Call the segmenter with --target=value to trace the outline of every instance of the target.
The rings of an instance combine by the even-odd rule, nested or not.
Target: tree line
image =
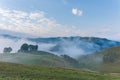
[[[30,44],[30,45],[26,43],[22,44],[20,48],[17,52],[22,52],[23,53],[30,52],[34,52],[38,51],[38,45],[34,45]],[[3,49],[3,53],[11,53],[13,49],[10,47],[6,47]]]

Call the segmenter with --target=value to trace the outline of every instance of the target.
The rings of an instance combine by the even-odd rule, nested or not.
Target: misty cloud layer
[[[12,39],[1,37],[0,38],[0,53],[3,53],[3,49],[6,47],[12,47],[13,51],[11,52],[13,53],[17,52],[20,48],[20,47],[23,43],[32,44],[36,45],[37,44],[39,48],[38,47],[39,50],[51,52],[57,55],[64,55],[65,54],[75,58],[76,57],[82,55],[88,54],[90,52],[85,52],[85,50],[81,48],[80,49],[80,45],[82,48],[82,44],[80,41],[79,43],[76,41],[69,41],[62,39],[61,42],[62,40],[61,44],[62,43],[59,48],[62,50],[60,51],[51,51],[51,48],[55,47],[55,46],[60,44],[58,43],[40,43],[42,42],[38,43],[34,42],[26,40],[27,39]]]
[[[0,53],[3,53],[3,49],[6,47],[12,47],[13,51],[12,52],[14,53],[18,51],[19,48],[20,50],[20,47],[23,43],[34,44],[36,43],[32,42],[31,42],[24,39],[15,39],[13,40],[2,37],[0,37]]]
[[[12,53],[16,53],[20,48],[22,44],[26,43],[29,44],[38,45],[38,49],[42,51],[45,51],[50,52],[56,55],[69,55],[71,57],[76,58],[82,55],[85,55],[90,54],[94,52],[102,50],[108,48],[115,46],[116,46],[120,45],[120,43],[118,42],[107,40],[107,39],[87,37],[88,38],[84,37],[83,38],[81,37],[68,37],[64,38],[66,37],[60,38],[37,38],[39,39],[33,38],[35,40],[31,40],[27,38],[19,38],[11,36],[5,36],[5,35],[0,37],[0,53],[3,53],[3,49],[6,47],[12,47],[13,50]]]

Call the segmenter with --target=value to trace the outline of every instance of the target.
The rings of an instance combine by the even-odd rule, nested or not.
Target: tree
[[[17,52],[28,52],[29,49],[29,45],[26,43],[24,43],[21,47],[19,51]]]
[[[12,50],[12,48],[10,47],[5,47],[3,51],[5,53],[10,53]]]
[[[32,44],[29,45],[25,43],[21,46],[20,50],[17,51],[20,52],[34,52],[38,50],[38,45],[30,45]]]
[[[39,50],[38,49],[38,45],[29,45],[29,51],[31,52]]]

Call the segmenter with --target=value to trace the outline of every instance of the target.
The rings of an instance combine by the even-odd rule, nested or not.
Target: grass
[[[69,69],[61,68],[44,67],[38,66],[30,66],[26,65],[28,66],[23,65],[10,63],[6,63],[0,62],[0,80],[120,80],[120,77],[118,76],[113,76],[106,74],[102,74],[88,71],[78,70]]]
[[[119,73],[120,75],[120,63],[110,63],[106,64],[102,64],[99,69],[100,72],[109,73]]]
[[[108,54],[112,53],[114,55],[110,56],[109,54],[110,58],[109,56],[110,59],[114,59],[114,62],[105,62],[103,61],[99,67],[101,68],[99,68],[100,70],[99,71],[107,73],[120,73],[120,46],[116,47],[113,47],[102,51],[98,54],[103,54],[104,56],[107,55],[107,57],[108,57],[107,53]],[[116,55],[118,56],[113,56]]]
[[[80,64],[80,67],[83,68],[92,70],[97,71],[104,73],[120,73],[120,46],[116,47],[113,47],[108,49],[102,50],[104,51],[96,52],[97,53],[82,56],[78,59]],[[111,59],[115,60],[112,62],[110,62]],[[109,62],[104,61],[106,60]],[[111,54],[112,52],[112,56]],[[108,55],[109,54],[111,55]]]
[[[51,65],[58,66],[64,66],[63,61],[62,59],[56,56],[50,55],[43,55],[29,54],[26,53],[22,54],[23,53],[19,54],[15,53],[17,54],[4,54],[0,56],[0,61],[7,62],[18,63],[22,64],[35,65],[42,65],[45,66],[43,65],[49,66],[53,66]]]
[[[107,63],[108,64],[100,63],[102,64],[97,63],[102,61],[101,59],[102,55],[101,54],[107,54],[102,52],[99,56],[98,54],[94,55],[90,55],[83,57],[84,60],[80,63],[85,63],[87,64],[83,64],[82,68],[83,67],[89,65],[90,69],[100,71],[100,73],[96,72],[92,72],[87,70],[86,72],[86,70],[74,69],[76,64],[74,64],[74,60],[67,58],[64,59],[64,58],[48,53],[42,52],[38,52],[40,53],[32,53],[8,54],[1,54],[0,57],[0,61],[3,61],[1,62],[0,63],[0,80],[120,80],[120,65],[118,62],[109,64]],[[99,69],[95,68],[98,67],[99,67]],[[71,60],[73,61],[70,61]],[[9,62],[11,63],[8,63]],[[93,68],[95,69],[92,69]]]
[[[34,65],[46,66],[51,67],[60,67],[71,68],[75,68],[79,66],[75,64],[78,64],[76,63],[71,62],[73,61],[67,60],[65,58],[51,54],[52,53],[41,52],[37,52],[39,53],[21,53],[17,54],[19,53],[11,54],[1,54],[0,57],[0,61],[4,62],[8,62],[21,64]]]

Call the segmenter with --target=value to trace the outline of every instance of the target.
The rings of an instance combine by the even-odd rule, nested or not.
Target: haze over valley
[[[120,21],[120,0],[95,0],[91,1],[87,0],[28,0],[30,1],[24,0],[0,0],[0,80],[120,80]]]

